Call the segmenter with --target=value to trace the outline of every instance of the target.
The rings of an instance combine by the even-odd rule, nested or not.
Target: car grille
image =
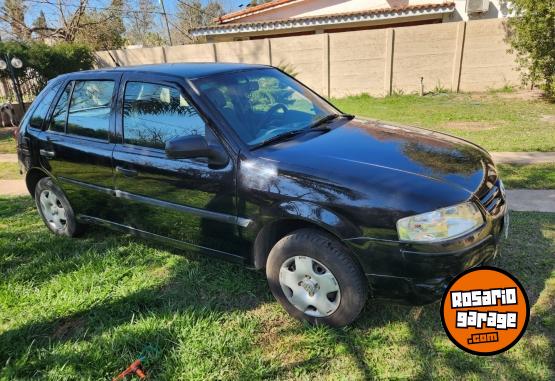
[[[487,164],[487,173],[485,182],[477,194],[480,202],[490,215],[496,216],[504,210],[505,200],[504,191],[502,188],[502,184],[493,165],[494,164]]]

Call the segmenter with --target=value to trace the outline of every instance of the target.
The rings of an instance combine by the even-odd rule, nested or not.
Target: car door
[[[51,113],[49,122],[44,130],[39,136],[39,149],[41,164],[53,177],[64,191],[76,214],[104,218],[108,217],[106,212],[110,210],[110,198],[113,193],[112,151],[114,147],[113,136],[115,129],[113,109],[117,98],[117,91],[121,75],[117,73],[104,73],[100,75],[89,75],[75,76],[65,82]]]
[[[221,144],[204,117],[190,101],[179,84],[168,78],[157,76],[146,79],[144,75],[129,73],[124,76],[120,89],[118,128],[121,141],[115,147],[113,157],[115,169],[115,191],[120,203],[121,213],[116,213],[120,223],[136,229],[170,239],[184,242],[216,252],[241,256],[245,250],[237,229],[242,222],[236,218],[235,169],[232,159],[225,165],[215,168],[211,166],[207,158],[170,159],[164,149],[167,140],[192,134],[204,136],[211,145]]]

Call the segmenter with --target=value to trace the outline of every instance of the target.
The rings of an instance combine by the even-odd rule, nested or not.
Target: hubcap
[[[312,258],[305,256],[295,256],[285,261],[280,268],[279,279],[282,290],[291,304],[304,313],[310,316],[317,317],[323,317],[328,316],[335,312],[339,306],[340,300],[340,289],[337,280],[328,268],[318,261]]]
[[[65,209],[61,201],[52,191],[48,190],[43,190],[39,197],[39,201],[41,209],[46,220],[49,225],[55,229],[59,230],[64,228],[67,222]]]

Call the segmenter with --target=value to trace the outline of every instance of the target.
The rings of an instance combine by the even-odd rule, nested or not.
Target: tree
[[[30,39],[31,35],[31,31],[27,27],[25,23],[25,15],[27,8],[24,3],[20,0],[5,0],[1,12],[2,18],[5,18],[10,28],[10,33],[16,38],[22,40],[26,40]]]
[[[259,5],[272,1],[274,0],[251,0],[247,7],[251,7]]]
[[[44,6],[50,7],[53,12],[57,14],[59,21],[58,25],[54,27],[49,26],[45,23],[41,25],[37,24],[30,26],[25,23],[25,15],[26,7],[23,0],[5,0],[2,8],[0,11],[0,21],[9,26],[9,33],[18,40],[22,41],[30,39],[32,35],[41,33],[44,38],[49,38],[62,41],[73,42],[78,34],[85,28],[90,27],[100,27],[109,20],[110,14],[101,19],[92,19],[86,17],[86,13],[89,6],[89,0],[81,0],[77,3],[70,3],[59,0],[44,0]]]
[[[136,6],[132,9],[128,9],[130,27],[129,28],[127,36],[130,43],[134,44],[138,44],[146,46],[151,46],[162,45],[164,41],[156,27],[154,16],[158,11],[152,0],[138,0]]]
[[[47,21],[44,12],[41,10],[39,15],[35,20],[33,23],[33,27],[36,29],[36,33],[38,37],[39,40],[44,41],[45,41],[48,36],[48,31],[47,33],[48,28]]]
[[[124,36],[125,30],[124,19],[124,7],[125,5],[123,0],[113,0],[107,9],[99,11],[95,10],[86,13],[83,17],[83,21],[86,26],[82,27],[77,33],[75,40],[77,42],[83,43],[89,46],[94,50],[103,50],[118,49],[122,47],[125,42]],[[98,27],[100,22],[103,27]]]
[[[513,0],[509,4],[516,16],[508,20],[508,38],[513,51],[517,53],[517,61],[520,67],[524,70],[523,79],[526,83],[539,84],[549,98],[555,98],[555,0]]]
[[[176,41],[180,44],[201,42],[203,41],[190,35],[189,30],[195,28],[214,24],[214,20],[221,16],[224,13],[223,8],[220,2],[213,0],[207,3],[207,5],[203,7],[202,3],[198,0],[191,1],[179,1],[178,4],[178,13],[177,11],[178,22],[176,27],[178,36],[177,36]]]

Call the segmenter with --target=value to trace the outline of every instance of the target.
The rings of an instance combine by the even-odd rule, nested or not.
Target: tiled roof
[[[220,23],[225,23],[230,21],[233,19],[241,18],[249,15],[284,5],[289,3],[302,1],[304,0],[275,0],[255,6],[249,7],[243,10],[230,13],[224,15],[214,20]]]
[[[315,26],[322,26],[391,19],[403,17],[430,15],[435,15],[454,12],[455,7],[455,3],[451,1],[442,3],[410,5],[346,13],[341,13],[315,16],[263,21],[239,23],[230,23],[191,29],[190,32],[193,36],[217,35],[231,33],[241,33],[262,31],[283,30]]]

